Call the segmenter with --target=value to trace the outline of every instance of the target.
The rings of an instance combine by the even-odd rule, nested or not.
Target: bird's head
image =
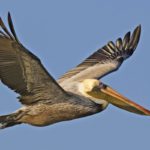
[[[97,91],[98,92],[102,90],[100,89],[104,89],[108,86],[106,85],[100,81],[96,79],[86,79],[82,81],[80,85],[80,91],[81,93],[96,92]]]
[[[101,81],[94,79],[84,79],[80,84],[79,90],[85,97],[89,98],[93,101],[99,104],[102,104],[104,110],[104,108],[106,108],[109,103],[113,104],[113,105],[125,110],[135,113],[143,115],[150,115],[150,111],[139,105],[123,96],[113,89],[107,85],[102,83]]]
[[[82,81],[81,84],[80,89],[81,87],[81,91],[86,93],[91,91],[95,89],[98,89],[100,84],[100,81],[95,79],[86,79]]]
[[[108,104],[108,102],[102,99],[97,98],[93,96],[89,95],[89,93],[95,91],[96,93],[96,91],[100,92],[100,88],[101,89],[103,84],[98,80],[96,79],[86,79],[82,81],[79,85],[79,90],[82,95],[90,99],[96,103],[98,104],[102,104],[104,109],[105,108],[106,108]]]

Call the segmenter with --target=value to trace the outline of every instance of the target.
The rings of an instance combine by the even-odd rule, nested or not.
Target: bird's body
[[[60,99],[55,101],[55,99],[50,99],[42,101],[39,101],[35,103],[27,105],[24,106],[15,112],[15,113],[17,117],[16,119],[18,123],[27,123],[36,126],[45,126],[62,121],[65,121],[83,117],[95,114],[96,113],[100,112],[105,109],[108,105],[108,102],[103,100],[96,102],[96,99],[92,101],[90,97],[87,97],[83,95],[80,91],[77,91],[75,92],[80,94],[71,93],[73,92],[68,91],[68,95],[63,97]]]
[[[108,105],[110,103],[116,106],[131,112],[143,115],[150,115],[150,111],[135,103],[122,96],[108,86],[102,83],[99,79],[111,72],[116,71],[125,60],[132,55],[137,45],[140,37],[141,25],[136,28],[131,36],[129,31],[124,37],[124,39],[118,38],[115,44],[111,41],[106,45],[94,53],[84,61],[75,68],[69,71],[61,77],[56,81],[47,71],[43,66],[40,60],[33,54],[29,51],[21,44],[16,35],[13,25],[10,14],[8,14],[8,22],[11,33],[8,30],[0,17],[0,25],[2,29],[0,32],[0,79],[2,83],[3,83],[16,92],[20,94],[19,100],[23,105],[23,107],[13,113],[8,115],[0,116],[0,128],[4,128],[18,124],[25,123],[30,124],[36,126],[46,126],[57,122],[75,119],[83,117],[94,114],[100,112],[105,109]]]
[[[73,95],[73,96],[68,97],[68,99],[62,100],[65,102],[56,103],[52,104],[50,103],[46,103],[44,104],[39,102],[38,104],[35,104],[23,107],[19,110],[19,114],[23,113],[23,117],[21,117],[18,121],[18,122],[27,123],[36,126],[45,126],[62,121],[70,120],[78,118],[83,117],[97,113],[103,110],[102,109],[98,104],[97,104],[87,99],[82,99]]]

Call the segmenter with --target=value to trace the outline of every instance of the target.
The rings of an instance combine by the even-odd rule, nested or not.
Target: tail
[[[18,120],[18,113],[12,113],[12,114],[1,116],[0,117],[0,129],[2,129],[13,126],[18,124],[22,124],[16,120]]]

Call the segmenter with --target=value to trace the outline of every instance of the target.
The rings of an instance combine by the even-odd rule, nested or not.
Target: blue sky
[[[149,90],[150,76],[150,71],[149,67],[150,63],[149,37],[150,29],[150,19],[149,21],[150,8],[149,10],[150,2],[141,0],[137,1],[125,0],[126,1],[115,0],[111,1],[107,0],[103,1],[97,0],[43,0],[27,0],[23,1],[19,0],[1,0],[0,7],[0,16],[6,21],[7,12],[10,11],[14,21],[16,31],[18,36],[24,45],[40,58],[48,70],[56,79],[68,70],[75,66],[92,53],[110,40],[115,41],[117,37],[122,37],[129,30],[133,31],[136,26],[140,24],[142,25],[142,33],[140,42],[136,51],[133,56],[124,63],[118,71],[102,79],[103,81],[111,86],[130,99],[150,109],[150,94]],[[150,117],[140,116],[122,110],[110,105],[104,112],[88,117],[71,121],[59,123],[54,125],[42,128],[34,127],[27,125],[23,125],[17,126],[0,131],[0,148],[4,150],[12,149],[15,150],[28,150],[26,149],[46,150],[50,149],[57,150],[69,150],[84,149],[88,150],[95,149],[101,149],[106,150],[113,149],[117,150],[136,149],[136,150],[147,149],[150,147],[149,141],[150,133]],[[17,95],[5,86],[0,83],[0,114],[6,114],[15,110],[21,106],[16,100]]]

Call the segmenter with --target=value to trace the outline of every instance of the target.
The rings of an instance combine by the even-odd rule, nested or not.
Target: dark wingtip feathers
[[[19,41],[16,35],[13,24],[11,17],[10,12],[8,12],[8,22],[9,28],[11,32],[9,32],[9,31],[5,25],[2,19],[1,18],[0,16],[0,27],[3,29],[1,30],[0,31],[0,36],[2,36],[2,37],[17,41],[19,44]]]
[[[127,50],[128,46],[129,46],[130,36],[131,33],[129,32],[127,32],[124,37],[123,42],[122,48],[125,50]]]
[[[19,43],[19,41],[16,34],[12,20],[10,13],[9,11],[8,13],[8,23],[11,31],[16,41]]]
[[[80,64],[75,68],[69,71],[59,79],[59,82],[62,82],[68,79],[85,70],[90,67],[95,65],[99,63],[101,67],[101,65],[109,63],[113,64],[113,67],[110,65],[103,66],[107,68],[103,70],[105,72],[101,71],[101,74],[97,75],[97,77],[93,76],[95,75],[93,74],[92,78],[96,78],[99,79],[104,76],[118,69],[124,60],[131,56],[136,48],[140,38],[141,29],[141,25],[140,25],[136,27],[132,34],[129,32],[126,33],[123,39],[119,38],[116,41],[116,43],[109,41],[106,45],[99,49],[86,59]],[[77,77],[79,81],[81,79],[79,74],[79,78]],[[107,70],[109,71],[106,71]]]
[[[0,18],[0,27],[1,27],[3,31],[0,30],[2,36],[13,40],[13,38],[9,31],[7,29],[1,17]]]
[[[131,37],[130,43],[129,46],[130,44],[129,48],[132,49],[133,49],[133,52],[135,50],[139,41],[141,33],[141,25],[138,25],[133,32],[132,36]]]
[[[141,30],[141,25],[140,25],[138,26],[134,29],[134,30],[132,34],[132,36],[130,32],[128,32],[126,33],[123,39],[119,38],[117,39],[115,45],[112,41],[108,42],[108,44],[101,49],[104,53],[109,52],[109,57],[113,58],[111,59],[116,59],[123,58],[123,60],[124,60],[132,55],[138,44],[140,38]],[[111,45],[113,46],[110,46]]]

